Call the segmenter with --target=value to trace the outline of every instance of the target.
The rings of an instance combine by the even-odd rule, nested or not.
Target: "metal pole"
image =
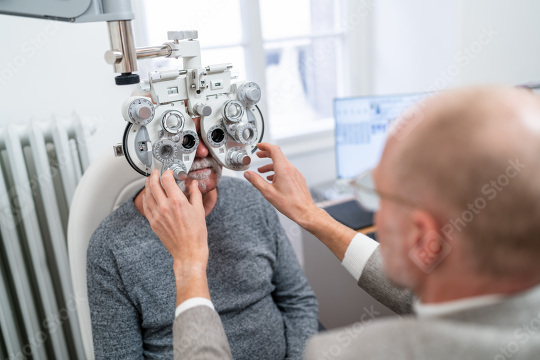
[[[155,46],[139,48],[136,49],[136,55],[137,59],[147,59],[159,57],[167,57],[171,55],[172,49],[167,44],[162,46]],[[112,65],[118,64],[122,61],[123,55],[121,51],[115,49],[113,50],[108,50],[105,54],[105,58],[106,62]]]
[[[172,51],[172,49],[167,45],[163,45],[161,46],[155,46],[139,48],[136,49],[136,53],[137,59],[146,59],[160,57],[167,57],[171,55]]]
[[[114,71],[117,73],[131,73],[137,70],[136,60],[137,60],[132,31],[131,21],[110,21],[108,25],[111,47],[111,51],[120,53],[120,59],[117,55],[114,64]]]

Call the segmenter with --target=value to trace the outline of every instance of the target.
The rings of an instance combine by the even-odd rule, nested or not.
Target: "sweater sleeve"
[[[97,238],[94,234],[87,252],[87,278],[88,298],[90,309],[95,359],[143,359],[143,342],[140,328],[138,311],[130,300],[123,284],[117,264],[112,251],[103,239]]]
[[[276,212],[272,208],[268,223],[275,238],[277,247],[276,264],[272,280],[275,288],[272,294],[274,301],[281,312],[284,320],[287,348],[286,359],[301,359],[307,340],[318,331],[318,304],[315,295],[303,273],[289,239],[281,226]]]

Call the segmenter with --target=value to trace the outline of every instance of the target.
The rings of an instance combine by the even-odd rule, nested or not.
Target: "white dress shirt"
[[[176,308],[175,317],[179,316],[181,313],[197,306],[201,305],[210,307],[212,310],[216,310],[215,309],[212,302],[208,299],[200,297],[195,297],[184,301]]]
[[[379,245],[379,243],[365,235],[360,233],[358,233],[352,240],[346,251],[342,264],[346,269],[354,278],[358,282],[365,266],[372,255]]]

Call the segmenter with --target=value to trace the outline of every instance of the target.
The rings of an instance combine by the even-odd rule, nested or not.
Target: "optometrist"
[[[375,223],[380,244],[338,223],[313,203],[304,178],[290,163],[276,145],[259,144],[259,157],[272,159],[272,163],[258,169],[270,182],[250,170],[244,175],[278,210],[313,234],[333,252],[362,288],[402,317],[386,319],[316,335],[309,341],[304,354],[305,359],[537,359],[540,352],[540,188],[540,176],[540,99],[535,95],[520,89],[500,87],[478,87],[445,92],[427,99],[410,112],[411,116],[397,120],[377,167],[354,181],[360,203],[376,212]],[[177,316],[174,323],[175,359],[231,359],[231,352],[219,317],[213,309],[206,278],[208,251],[201,195],[194,181],[188,198],[173,183],[172,176],[162,176],[163,188],[155,187],[145,202],[145,211],[166,212],[169,223],[151,224],[173,258],[177,292]],[[166,231],[174,226],[175,232]]]

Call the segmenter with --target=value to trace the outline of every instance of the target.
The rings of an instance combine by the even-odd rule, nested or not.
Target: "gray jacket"
[[[399,318],[383,319],[367,324],[358,323],[346,328],[319,334],[311,339],[303,357],[308,360],[355,359],[489,359],[495,360],[540,359],[540,287],[533,288],[496,304],[458,312],[448,316],[433,318],[417,318],[411,315],[411,292],[397,290],[388,283],[383,274],[379,254],[377,250],[369,260],[359,281],[359,285],[382,303],[403,316]],[[218,315],[208,307],[201,306],[186,311],[175,319],[174,334],[175,358],[190,359],[228,359],[232,358]]]

